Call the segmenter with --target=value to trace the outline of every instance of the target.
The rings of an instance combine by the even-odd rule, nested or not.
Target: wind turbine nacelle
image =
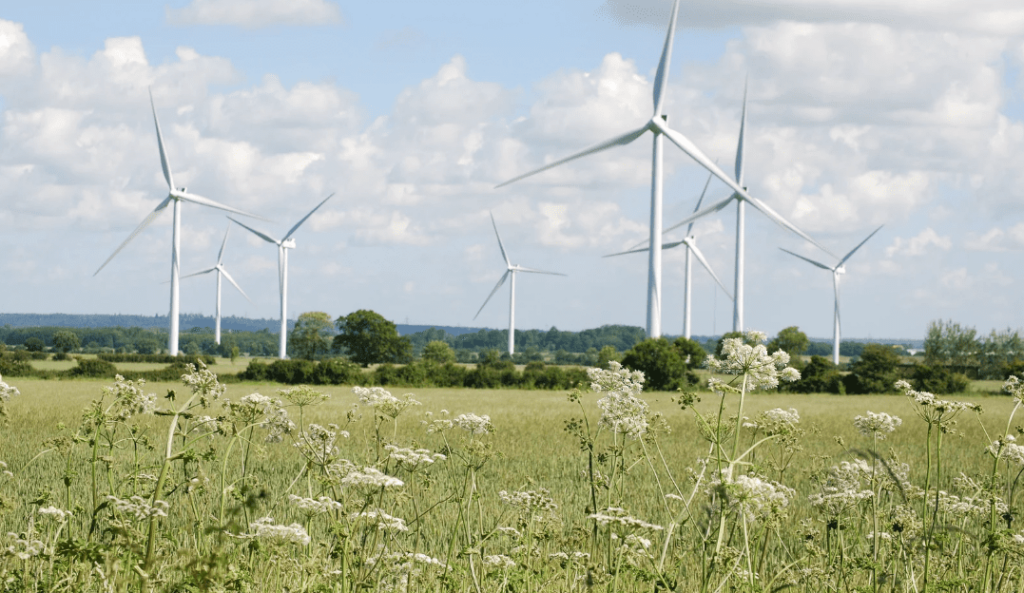
[[[294,238],[290,238],[282,242],[282,247],[288,249],[293,249],[296,247],[296,243]]]
[[[836,274],[845,274],[846,270],[845,265],[837,268],[835,271]]]

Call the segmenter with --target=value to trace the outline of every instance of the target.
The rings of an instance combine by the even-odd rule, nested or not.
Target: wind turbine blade
[[[780,247],[780,251],[781,250],[820,268],[831,271],[835,270],[831,267],[798,254]]]
[[[881,225],[859,244],[840,260],[836,267],[842,266],[856,251],[881,229],[885,225]]]
[[[232,213],[262,220],[267,220],[262,217],[228,206],[196,194],[178,191],[171,191],[173,196],[182,200],[230,212]]]
[[[516,272],[517,271],[542,274],[563,276],[567,276],[567,274],[555,272],[538,270],[534,269],[526,268],[521,266],[516,268]]]
[[[695,221],[703,217],[719,211],[723,209],[727,206],[737,197],[734,193],[732,195],[701,210],[696,211],[695,213],[679,222],[663,230],[663,233],[667,233],[680,227]]]
[[[679,0],[675,0],[670,16],[669,26],[654,83],[654,117],[661,116],[670,65],[679,4]]]
[[[702,166],[721,180],[729,187],[744,197],[746,193],[740,185],[732,178],[723,172],[710,158],[685,136],[677,131],[670,128],[660,118],[652,119],[651,126],[656,128],[661,133],[668,137],[672,142]]]
[[[745,81],[743,103],[741,117],[741,123],[738,140],[735,167],[735,177],[738,184],[742,186],[744,183],[744,165],[745,133],[747,95],[747,85]]]
[[[494,288],[485,300],[483,304],[476,314],[473,319],[475,320],[486,305],[493,296],[497,291],[504,283],[511,272],[510,270],[505,270],[507,271],[503,274]]]
[[[649,247],[642,247],[640,248],[635,248],[625,251],[601,256],[604,258],[614,257],[616,256],[628,254],[645,252],[649,251]],[[662,250],[665,250],[673,248],[685,243],[685,240],[662,244]]]
[[[703,200],[705,196],[710,183],[714,176],[710,172],[708,178],[702,191],[695,207],[694,212],[695,214],[699,210]],[[690,236],[693,227],[696,221],[691,221],[687,229],[686,234],[688,236]]]
[[[173,198],[168,196],[138,225],[128,237],[108,258],[93,275],[95,276],[122,250],[140,233],[151,224],[164,208],[171,202]]]
[[[225,269],[221,266],[220,270],[223,275],[251,304],[252,302],[251,300],[238,284]]]
[[[223,256],[226,244],[229,234],[231,228],[229,223],[226,229],[225,235],[219,252],[217,262],[219,266],[222,262]]]
[[[638,129],[616,137],[559,160],[553,162],[499,184],[494,187],[499,188],[571,161],[617,146],[626,145],[637,139],[649,129],[650,124],[646,124]]]
[[[181,279],[189,278],[197,276],[206,274],[217,270],[217,267],[212,268],[200,271],[187,275],[181,276]]]
[[[283,241],[289,239],[296,230],[314,213],[325,203],[332,197],[333,197],[334,193],[332,193],[320,203],[304,217],[297,223],[291,228],[282,240]]]
[[[718,277],[712,269],[705,257],[696,245],[691,242],[686,242],[691,251],[697,259],[719,286],[732,301],[733,298],[731,294],[724,284]]]
[[[838,259],[833,253],[777,213],[766,204],[755,198],[748,195],[744,192],[743,196],[752,206],[760,211],[782,227],[796,234],[817,247],[829,255]]]
[[[232,221],[253,233],[254,234],[268,242],[280,245],[280,241],[277,240],[236,220],[235,218],[227,217]]]
[[[155,108],[155,104],[151,89],[149,91],[151,102],[151,106],[153,114],[156,130],[161,163],[164,176],[170,190],[174,190],[173,180],[163,141],[160,127]]]
[[[500,235],[496,226],[496,223],[492,213],[489,214],[492,220],[492,225],[495,231],[501,252],[504,259],[508,267],[512,267],[512,265],[503,246],[503,244],[500,238]]]

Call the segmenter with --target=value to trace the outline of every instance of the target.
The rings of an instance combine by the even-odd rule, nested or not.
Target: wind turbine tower
[[[217,271],[216,294],[215,337],[215,344],[221,345],[221,311],[222,277],[227,279],[251,304],[251,300],[227,271],[223,263],[223,256],[230,229],[228,225],[218,256],[217,264],[214,267],[184,276],[183,279],[197,276]]]
[[[284,360],[287,356],[287,297],[288,275],[288,249],[295,249],[296,243],[292,236],[305,221],[331,198],[334,194],[332,193],[315,207],[292,227],[282,239],[276,239],[262,232],[252,228],[230,217],[227,217],[237,224],[248,230],[263,240],[276,245],[278,249],[278,261],[281,321],[279,343],[279,358]]]
[[[506,280],[510,278],[510,291],[508,349],[509,355],[514,354],[515,303],[515,287],[516,273],[521,272],[566,276],[565,274],[528,268],[511,263],[503,245],[492,213],[491,218],[501,252],[507,268],[473,319],[475,320],[489,301]]]
[[[835,266],[830,266],[805,257],[785,249],[780,249],[815,266],[832,272],[835,298],[834,303],[834,326],[833,349],[833,364],[839,365],[840,342],[841,338],[840,303],[840,294],[839,290],[840,282],[840,276],[845,273],[845,262],[864,244],[883,227],[880,226],[840,260]]]
[[[100,267],[94,274],[96,275],[122,250],[151,223],[169,205],[173,204],[173,218],[172,235],[169,326],[168,352],[172,357],[178,355],[179,333],[179,308],[180,243],[181,227],[181,202],[187,202],[223,210],[248,217],[259,218],[253,215],[189,192],[185,188],[175,189],[170,166],[166,153],[151,91],[150,96],[163,174],[168,187],[168,195],[139,225]]]

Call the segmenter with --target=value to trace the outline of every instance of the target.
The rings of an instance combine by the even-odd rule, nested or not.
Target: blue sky
[[[96,269],[165,195],[145,88],[152,87],[176,180],[197,193],[269,218],[253,226],[281,234],[331,191],[338,193],[296,236],[299,246],[291,255],[290,315],[319,309],[336,316],[369,307],[399,322],[506,327],[508,294],[502,290],[474,322],[473,315],[504,270],[487,213],[493,212],[513,263],[565,272],[570,277],[522,276],[517,284],[517,328],[581,329],[610,323],[645,324],[646,257],[601,259],[646,237],[650,184],[650,142],[646,139],[496,191],[495,183],[642,124],[649,115],[652,82],[671,4],[661,0],[488,3],[463,1],[354,3],[323,0],[178,0],[172,3],[41,1],[0,9],[0,274],[0,311],[160,314],[167,311],[171,217],[168,212],[93,278]],[[1021,67],[1024,57],[1024,10],[1011,1],[913,1],[886,6],[863,0],[723,2],[691,0],[682,4],[666,108],[671,123],[731,171],[745,76],[750,82],[746,185],[757,196],[836,253],[845,253],[881,223],[886,226],[850,260],[843,283],[843,334],[850,337],[921,337],[932,319],[950,318],[986,331],[1023,324],[1017,276],[1024,236],[1019,156],[1024,145]],[[829,257],[748,209],[746,326],[771,333],[793,324],[818,337],[831,335],[832,289],[828,274],[781,252],[779,246],[831,264]],[[225,315],[277,316],[276,251],[235,228],[228,242],[226,264],[254,302],[225,290]],[[189,205],[183,207],[183,273],[213,265],[227,221],[220,213]],[[670,145],[666,150],[666,223],[689,213],[706,177],[697,166]],[[699,243],[726,284],[731,286],[735,216],[730,208],[694,227]],[[696,271],[694,294],[694,333],[723,332],[731,326],[731,303],[703,272]],[[679,333],[682,316],[681,252],[665,252],[663,328]],[[213,313],[213,279],[184,281],[182,311]],[[727,196],[724,185],[714,182],[708,199]]]

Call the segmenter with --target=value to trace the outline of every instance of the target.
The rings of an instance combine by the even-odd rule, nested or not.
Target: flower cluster
[[[724,358],[720,360],[709,354],[705,365],[713,372],[737,375],[746,375],[746,387],[751,388],[773,389],[778,386],[780,380],[795,381],[800,378],[799,372],[788,365],[790,357],[785,351],[779,350],[769,355],[763,343],[767,338],[762,332],[749,331],[744,338],[728,338],[723,341],[722,350]],[[713,379],[708,384],[713,390],[721,392],[726,385],[720,380]]]
[[[335,442],[339,435],[343,438],[349,438],[349,431],[341,431],[336,424],[329,424],[326,428],[316,424],[309,424],[306,431],[300,433],[293,446],[300,450],[303,456],[317,465],[327,465],[333,459],[336,452]]]
[[[932,393],[914,390],[910,384],[904,380],[895,382],[895,387],[903,391],[905,395],[914,401],[917,405],[915,411],[927,422],[931,424],[944,425],[950,422],[963,411],[980,411],[980,406],[974,403],[939,399]]]
[[[378,530],[382,531],[397,532],[407,532],[408,528],[404,519],[392,516],[380,509],[378,509],[351,514],[349,518],[352,520],[365,519],[371,522],[376,522]]]
[[[664,527],[653,524],[631,516],[625,509],[618,507],[609,507],[603,511],[589,515],[588,518],[593,519],[600,525],[604,526],[611,525],[615,525],[629,529],[644,529],[654,531],[660,531]]]
[[[0,376],[0,417],[5,416],[6,414],[6,405],[12,397],[20,395],[19,389],[8,384],[2,380],[2,376]]]
[[[467,414],[461,414],[454,419],[454,425],[474,435],[481,435],[493,433],[493,428],[488,415],[479,415],[472,413]]]
[[[248,534],[249,537],[254,537],[277,543],[292,543],[304,546],[308,545],[311,539],[304,527],[296,522],[286,526],[274,524],[274,519],[270,517],[264,517],[250,524],[251,534]]]
[[[754,475],[742,475],[732,478],[730,472],[725,471],[718,478],[709,482],[709,490],[714,492],[724,500],[727,505],[743,513],[748,521],[773,514],[777,514],[786,507],[795,495],[795,490],[776,482],[767,480]]]
[[[68,510],[63,510],[51,505],[46,507],[42,507],[38,509],[38,514],[51,517],[55,519],[59,522],[63,522],[72,517],[73,515],[72,511]]]
[[[440,418],[434,419],[432,412],[428,411],[425,414],[426,420],[421,421],[421,425],[425,427],[426,432],[429,434],[450,430],[454,427],[454,423],[449,417],[450,414],[448,410],[442,409],[440,412]]]
[[[111,396],[114,401],[115,414],[118,420],[125,421],[134,415],[143,414],[150,414],[154,412],[156,404],[156,394],[144,394],[145,380],[140,379],[137,384],[132,381],[126,381],[122,375],[118,374],[112,387],[103,387],[105,396]]]
[[[330,398],[330,394],[320,392],[308,386],[299,386],[297,387],[278,390],[279,395],[285,400],[294,405],[301,408],[320,404]]]
[[[43,542],[35,539],[28,535],[21,537],[14,533],[8,533],[8,536],[14,540],[14,543],[7,548],[6,553],[20,560],[26,561],[33,557],[37,556],[45,550],[45,546]]]
[[[385,474],[378,469],[373,467],[365,467],[362,471],[353,469],[341,480],[342,485],[357,487],[372,490],[376,490],[382,488],[395,488],[404,486],[404,482],[397,478]]]
[[[227,386],[218,382],[217,375],[208,370],[205,364],[200,360],[198,366],[190,363],[186,365],[187,373],[181,376],[182,382],[191,389],[194,396],[198,396],[202,407],[208,407],[213,402],[223,397],[227,390]]]
[[[1002,387],[1004,392],[1009,393],[1016,403],[1024,403],[1024,382],[1021,382],[1019,378],[1012,374],[1004,383]]]
[[[412,406],[418,406],[422,404],[412,398],[411,394],[406,394],[399,398],[394,396],[389,392],[381,387],[372,387],[368,388],[356,386],[352,390],[359,398],[361,404],[372,408],[380,414],[393,420],[397,418],[403,411]]]
[[[421,467],[432,465],[436,461],[443,461],[448,458],[440,453],[432,453],[426,449],[401,448],[390,444],[385,446],[385,450],[388,451],[388,458],[394,461],[403,469],[407,471],[413,471]]]
[[[503,504],[518,508],[521,516],[528,520],[543,522],[554,518],[558,506],[550,496],[550,492],[544,488],[537,491],[520,491],[510,492],[502,490],[498,495]]]
[[[326,496],[322,496],[316,499],[301,497],[290,493],[288,498],[291,503],[298,508],[300,512],[307,516],[313,516],[323,514],[328,512],[341,510],[344,505]]]
[[[133,496],[128,499],[121,499],[111,495],[105,497],[116,511],[121,514],[133,516],[137,521],[143,521],[155,517],[167,517],[167,513],[169,506],[166,501],[157,500],[151,505],[148,500],[140,496]]]
[[[873,436],[879,440],[884,440],[888,434],[892,433],[902,424],[902,420],[898,417],[890,415],[886,413],[875,413],[867,410],[866,416],[856,416],[854,420],[855,427],[865,436]]]
[[[517,565],[511,558],[505,555],[497,554],[499,555],[488,555],[484,556],[483,561],[485,566],[495,569],[508,569],[513,568]]]
[[[643,373],[622,368],[620,362],[610,361],[608,370],[596,368],[588,368],[587,373],[591,383],[591,390],[606,395],[596,403],[602,411],[599,423],[611,429],[617,434],[623,434],[636,440],[646,433],[649,427],[647,402],[638,397],[642,392],[644,380]]]
[[[763,431],[767,435],[788,435],[793,434],[797,430],[800,420],[799,413],[795,408],[791,408],[787,411],[780,408],[764,411],[757,415],[753,421],[744,422],[743,427],[748,428],[752,428]]]
[[[1001,438],[996,440],[988,447],[988,451],[995,457],[1001,459],[1021,465],[1024,465],[1024,447],[1015,443],[1016,439],[1013,435],[1006,435]]]

